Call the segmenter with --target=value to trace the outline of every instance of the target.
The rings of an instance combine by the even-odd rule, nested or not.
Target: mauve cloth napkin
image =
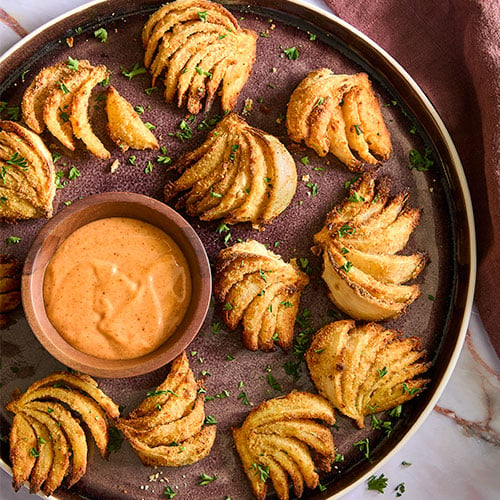
[[[394,57],[412,76],[428,96],[444,121],[456,145],[465,170],[473,201],[478,247],[478,275],[475,298],[482,319],[496,352],[500,357],[500,0],[375,0],[359,2],[348,0],[324,0],[334,13],[366,34]]]

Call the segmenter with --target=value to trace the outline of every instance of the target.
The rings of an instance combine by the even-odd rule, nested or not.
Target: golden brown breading
[[[330,151],[352,171],[364,170],[363,161],[374,166],[380,160],[384,161],[388,159],[392,150],[390,135],[384,123],[379,103],[372,89],[367,75],[363,73],[352,75],[336,75],[330,69],[323,68],[312,71],[304,78],[293,93],[288,103],[287,120],[287,127],[290,138],[296,142],[304,141],[306,145],[314,149],[319,156],[325,156]],[[358,158],[353,153],[357,154]]]
[[[250,412],[240,428],[233,428],[233,437],[246,474],[251,484],[255,497],[260,500],[266,497],[268,477],[272,480],[274,488],[280,500],[289,499],[288,482],[288,475],[294,486],[295,493],[298,497],[302,496],[304,484],[311,489],[318,487],[319,479],[316,468],[329,472],[335,453],[334,443],[330,430],[315,420],[322,420],[327,424],[332,426],[335,422],[334,412],[328,402],[319,396],[304,392],[294,391],[285,396],[267,400]]]
[[[91,432],[102,457],[106,456],[109,437],[108,430],[108,418],[115,419],[119,416],[118,406],[97,387],[97,382],[87,375],[64,372],[56,372],[35,382],[25,391],[6,405],[6,409],[15,414],[13,425],[10,433],[11,459],[13,466],[13,484],[16,491],[23,482],[29,480],[31,492],[36,493],[41,489],[48,497],[58,488],[69,471],[68,488],[79,481],[86,471],[87,463],[87,439],[79,419],[83,421]]]
[[[51,155],[39,136],[15,122],[9,121],[0,121],[0,218],[11,220],[44,217],[51,218],[53,211],[52,205],[55,194],[55,173]]]
[[[293,339],[293,329],[302,291],[309,281],[308,276],[297,268],[294,259],[288,264],[278,255],[266,249],[264,245],[254,240],[249,240],[224,249],[218,255],[214,285],[214,296],[223,305],[222,318],[228,327],[233,331],[241,321],[244,346],[251,350],[274,350],[275,343],[285,350],[290,349]]]
[[[74,135],[83,141],[90,152],[99,158],[104,159],[109,159],[111,155],[99,139],[94,133],[89,122],[88,111],[89,101],[92,89],[107,77],[109,73],[108,69],[104,65],[99,65],[91,70],[88,78],[74,93],[71,103],[69,116]]]
[[[380,324],[372,323],[357,326],[353,320],[344,320],[328,324],[316,332],[310,347],[306,353],[306,361],[313,381],[321,395],[327,398],[335,408],[356,421],[359,428],[363,428],[365,416],[391,409],[413,398],[430,381],[422,378],[414,378],[426,371],[430,365],[420,361],[425,352],[420,350],[420,341],[417,337],[401,338],[397,332],[384,329]]]
[[[172,102],[177,92],[179,108],[187,101],[188,111],[193,114],[200,113],[202,106],[202,100],[206,98],[205,109],[210,108],[218,88],[221,87],[222,109],[227,112],[233,108],[242,89],[248,79],[255,59],[257,34],[250,30],[241,29],[232,14],[221,5],[205,0],[177,0],[163,6],[151,15],[143,29],[142,39],[145,50],[144,65],[152,72],[154,86],[157,77],[165,70],[165,99]]]
[[[7,327],[10,321],[8,314],[17,308],[21,302],[20,284],[21,274],[21,264],[16,260],[5,255],[0,255],[0,329]]]
[[[165,198],[167,202],[181,192],[188,191],[177,203],[177,207],[184,206],[188,214],[199,216],[201,220],[213,220],[223,218],[225,222],[233,224],[250,221],[256,229],[270,222],[287,208],[295,193],[297,182],[296,168],[293,158],[280,141],[274,137],[250,126],[236,114],[228,114],[209,135],[206,141],[196,150],[181,157],[176,168],[183,173],[179,179],[165,186]]]
[[[195,382],[185,351],[173,361],[169,375],[154,391],[149,391],[145,400],[126,418],[121,419],[117,425],[144,465],[177,467],[192,464],[206,457],[210,452],[216,436],[216,425],[205,425],[204,396],[198,393],[199,383]]]
[[[94,132],[89,121],[88,110],[92,89],[109,76],[109,71],[104,65],[92,66],[88,60],[71,59],[42,69],[25,91],[22,102],[23,117],[30,128],[40,133],[46,125],[48,130],[67,148],[72,151],[76,148],[74,137],[82,140],[90,152],[101,159],[109,159],[111,155]]]
[[[144,124],[130,103],[123,98],[113,86],[110,86],[107,93],[106,104],[106,111],[108,119],[108,132],[111,138],[119,147],[124,152],[130,148],[139,150],[150,149],[158,149],[159,146],[156,138],[153,134]]]
[[[396,254],[405,248],[409,237],[418,224],[421,210],[405,208],[409,193],[401,193],[393,198],[389,199],[390,180],[384,177],[376,186],[373,174],[364,173],[360,180],[351,186],[349,196],[339,205],[333,208],[327,216],[325,226],[314,238],[316,244],[315,251],[323,254],[323,278],[329,287],[329,296],[336,306],[354,319],[374,321],[396,317],[404,313],[406,309],[420,294],[419,285],[403,285],[408,281],[417,277],[424,268],[428,258],[424,252],[406,256]]]

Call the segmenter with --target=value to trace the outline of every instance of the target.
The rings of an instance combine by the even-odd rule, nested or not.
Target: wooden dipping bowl
[[[23,268],[22,283],[22,301],[27,320],[35,335],[46,350],[59,361],[71,368],[97,377],[114,378],[131,377],[151,372],[170,362],[190,344],[200,330],[209,308],[211,293],[211,273],[208,258],[204,247],[195,231],[184,218],[171,208],[156,200],[143,195],[126,192],[109,192],[91,196],[75,203],[60,212],[44,226],[36,238],[29,252]],[[69,235],[79,228],[96,220],[115,216],[138,219],[156,226],[173,238],[185,256],[191,273],[192,289],[192,297],[184,318],[173,334],[156,350],[146,355],[136,358],[124,360],[112,360],[100,359],[75,349],[61,336],[48,319],[45,308],[43,296],[43,285],[46,268],[56,250]]]

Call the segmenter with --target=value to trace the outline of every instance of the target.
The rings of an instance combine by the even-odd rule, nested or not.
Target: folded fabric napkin
[[[334,13],[366,34],[394,57],[412,76],[428,96],[444,121],[456,145],[465,170],[473,201],[478,247],[478,276],[475,299],[482,319],[496,352],[500,357],[500,2],[496,0],[442,0],[435,2],[427,0],[373,0],[369,2],[353,2],[349,0],[324,0]]]

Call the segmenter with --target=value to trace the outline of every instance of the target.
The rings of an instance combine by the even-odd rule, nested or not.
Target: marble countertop
[[[395,498],[397,486],[403,483],[405,491],[402,497],[408,500],[417,500],[431,498],[443,499],[492,500],[500,497],[500,361],[493,350],[475,307],[471,317],[465,344],[454,372],[441,398],[428,418],[412,438],[394,456],[375,472],[377,476],[383,473],[389,480],[383,496]],[[85,3],[85,0],[50,0],[44,3],[37,0],[0,0],[0,53],[4,52],[25,35],[56,16]],[[6,472],[0,470],[0,497],[4,500],[21,500],[30,498],[27,488],[15,494],[10,485],[11,479]],[[380,494],[374,491],[368,491],[366,483],[358,486],[343,497],[347,500],[378,498]],[[319,0],[309,0],[310,3],[326,10],[325,5]],[[402,462],[412,464],[404,466]]]

